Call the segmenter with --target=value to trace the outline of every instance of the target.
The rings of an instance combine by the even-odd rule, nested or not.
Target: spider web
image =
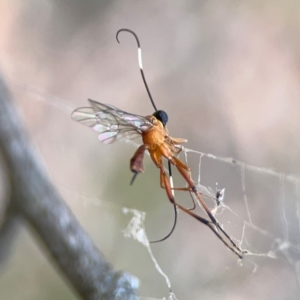
[[[139,278],[141,299],[246,299],[299,299],[300,285],[300,198],[299,177],[248,164],[251,158],[247,156],[245,162],[218,156],[228,149],[217,149],[217,140],[220,136],[220,123],[224,121],[224,142],[241,151],[241,144],[253,147],[244,152],[257,150],[253,156],[264,158],[270,153],[272,163],[278,160],[285,168],[290,160],[297,161],[298,135],[297,131],[299,106],[298,61],[299,8],[296,2],[242,2],[180,1],[164,3],[151,1],[140,4],[135,1],[110,5],[103,1],[13,1],[1,1],[1,55],[2,73],[6,78],[35,145],[37,146],[53,181],[82,225],[115,268],[128,271]],[[192,175],[208,206],[229,235],[247,254],[241,261],[219,241],[208,228],[184,213],[179,211],[177,227],[172,236],[162,243],[150,244],[148,241],[160,239],[168,233],[173,223],[173,209],[159,183],[159,174],[149,157],[145,157],[146,173],[138,176],[133,187],[128,186],[132,175],[128,169],[129,161],[138,144],[119,142],[109,146],[101,145],[93,132],[71,120],[70,114],[75,108],[86,104],[85,99],[89,97],[137,113],[144,113],[145,102],[136,110],[136,106],[145,94],[137,68],[134,40],[129,36],[122,36],[121,47],[114,39],[115,32],[123,26],[136,30],[141,40],[148,83],[156,94],[167,100],[167,107],[177,113],[183,107],[188,108],[193,121],[185,120],[187,132],[180,136],[189,138],[189,143],[179,157],[192,168]],[[23,300],[74,299],[72,292],[56,273],[34,240],[23,230],[11,262],[0,278],[0,299],[11,299],[20,294]],[[175,192],[176,201],[186,207],[191,207],[191,196],[185,192]],[[195,136],[208,142],[209,153],[204,153]],[[184,182],[174,168],[175,186],[184,186]],[[224,189],[224,196],[217,205],[214,195]],[[271,148],[254,149],[261,140]],[[211,121],[219,126],[216,132],[209,127]],[[196,213],[206,218],[201,208],[197,206]],[[176,130],[169,130],[172,137],[177,135]],[[192,111],[192,107],[199,107],[199,111]],[[22,85],[29,82],[37,86]],[[159,107],[164,103],[158,100]]]
[[[157,291],[143,293],[151,296],[141,296],[141,299],[166,299],[170,300],[185,299],[184,292],[185,286],[178,287],[180,281],[173,273],[177,273],[169,266],[176,265],[176,261],[165,260],[167,256],[159,253],[164,248],[173,249],[176,243],[187,243],[187,247],[180,250],[186,256],[196,257],[193,249],[195,239],[203,235],[210,240],[201,244],[201,249],[206,249],[198,256],[203,264],[206,256],[215,271],[208,270],[210,281],[216,274],[225,272],[225,276],[241,276],[246,282],[252,281],[242,286],[260,287],[262,292],[255,299],[266,299],[270,289],[274,292],[277,282],[284,281],[287,286],[280,291],[282,298],[296,299],[300,289],[300,227],[299,180],[296,176],[282,174],[270,169],[253,166],[241,161],[231,158],[218,157],[212,154],[184,148],[180,158],[190,166],[197,166],[192,169],[193,179],[197,178],[197,187],[214,214],[230,235],[247,253],[243,260],[239,260],[221,244],[220,240],[215,241],[210,232],[187,217],[183,213],[179,213],[179,219],[184,219],[184,223],[179,222],[175,231],[180,232],[181,236],[176,233],[170,238],[171,246],[167,242],[156,245],[150,244],[147,233],[150,229],[152,237],[151,225],[145,223],[153,214],[138,209],[133,205],[129,207],[97,194],[96,189],[89,193],[82,192],[82,186],[77,190],[66,184],[52,171],[52,176],[61,192],[68,199],[76,197],[75,211],[83,207],[87,210],[96,208],[105,211],[108,215],[112,212],[127,221],[123,225],[115,224],[111,216],[108,217],[117,239],[124,237],[130,242],[124,242],[129,248],[133,247],[136,265],[142,264],[146,257],[152,262],[144,268],[155,269],[158,277],[152,271],[142,270],[150,273],[160,285]],[[64,116],[68,118],[72,110],[69,104],[62,99],[47,94],[35,87],[26,87],[26,92],[36,100],[46,103],[63,112]],[[92,231],[91,235],[102,240],[106,235],[98,232],[102,222],[101,218],[93,224],[97,233]],[[215,200],[216,191],[225,188],[225,195],[218,206]],[[131,141],[126,143],[120,142],[113,147],[117,148],[126,145],[133,152],[137,144]],[[179,264],[179,275],[186,276],[183,272],[188,273],[191,281],[196,281],[194,275]],[[229,289],[235,288],[241,284],[239,280],[233,280],[228,283]],[[244,290],[240,289],[229,295],[227,299],[232,299],[232,295],[245,296]],[[213,299],[219,292],[206,292],[207,299]],[[187,198],[186,192],[177,193],[180,202]],[[141,285],[151,285],[151,278],[147,278],[146,282],[141,279]],[[188,293],[193,300],[200,293],[198,291]],[[188,238],[183,234],[190,230],[191,223],[194,227]],[[173,216],[169,214],[167,219],[169,227]],[[105,147],[100,144],[96,144],[97,151]],[[261,285],[261,277],[265,279],[263,289]],[[142,249],[131,244],[142,244]],[[220,294],[228,290],[224,286]],[[212,180],[206,179],[208,172]],[[199,209],[197,213],[205,216]],[[187,258],[185,263],[191,267]],[[181,180],[175,177],[175,183]],[[201,292],[205,291],[205,287],[201,287]],[[112,180],[106,177],[106,182]],[[160,197],[165,197],[163,192]]]
[[[298,284],[300,284],[300,263],[299,259],[300,253],[300,240],[299,236],[300,228],[299,215],[300,217],[299,200],[299,179],[292,175],[286,175],[273,170],[249,165],[243,162],[230,158],[224,158],[209,154],[189,149],[184,149],[185,158],[187,159],[190,153],[194,153],[199,155],[198,189],[205,197],[213,199],[214,195],[213,189],[204,186],[200,184],[201,167],[202,158],[206,158],[224,163],[230,166],[237,166],[240,171],[240,183],[243,195],[241,201],[243,202],[246,215],[245,219],[241,218],[235,211],[226,204],[226,199],[213,209],[215,215],[221,215],[226,209],[238,218],[242,224],[240,235],[235,237],[239,244],[247,253],[244,259],[251,264],[253,273],[259,272],[260,264],[254,259],[257,257],[273,260],[285,260],[286,263],[291,266]],[[270,231],[262,226],[255,225],[252,218],[251,201],[251,197],[247,197],[246,186],[246,181],[247,174],[266,177],[268,179],[277,181],[277,187],[263,187],[276,195],[271,197],[271,201],[277,202],[281,212],[276,217],[281,225],[279,230]],[[143,244],[147,250],[157,270],[166,279],[166,284],[170,291],[170,293],[167,299],[177,299],[173,292],[170,280],[167,276],[161,269],[153,255],[144,227],[145,213],[135,210],[124,209],[124,213],[132,213],[132,218],[124,231],[125,237],[129,237],[134,239]],[[254,231],[255,239],[264,238],[269,240],[267,248],[263,247],[258,244],[250,243],[247,238],[247,231]],[[142,299],[155,299],[145,297]],[[241,265],[243,261],[238,261]]]

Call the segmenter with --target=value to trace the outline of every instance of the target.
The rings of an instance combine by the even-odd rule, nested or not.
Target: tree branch
[[[128,299],[133,300],[137,299],[137,292],[138,280],[129,274],[121,272],[115,272],[91,240],[60,196],[50,181],[36,153],[12,103],[11,98],[4,84],[0,78],[0,148],[6,164],[13,194],[13,206],[17,213],[25,219],[42,242],[60,271],[83,299]]]

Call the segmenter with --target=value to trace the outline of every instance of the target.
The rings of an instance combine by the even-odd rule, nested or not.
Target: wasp
[[[134,175],[131,181],[131,185],[138,174],[144,172],[143,160],[145,151],[147,150],[153,162],[160,172],[160,184],[161,188],[165,189],[168,198],[174,208],[175,216],[175,220],[172,228],[169,234],[163,238],[153,242],[159,242],[164,240],[170,236],[175,228],[177,217],[177,209],[180,209],[206,226],[222,241],[224,245],[242,259],[245,252],[240,248],[226,232],[205,203],[192,178],[190,168],[178,158],[179,153],[183,150],[182,144],[188,141],[182,138],[175,138],[170,136],[167,128],[168,116],[166,112],[162,110],[157,110],[146,81],[142,65],[142,60],[140,43],[138,37],[132,30],[126,29],[120,29],[117,33],[116,38],[119,43],[118,36],[120,32],[125,31],[130,33],[135,37],[138,47],[138,56],[140,71],[147,91],[155,111],[152,115],[142,116],[126,112],[111,105],[105,104],[89,99],[90,106],[77,108],[71,115],[72,119],[92,128],[98,133],[98,139],[105,144],[110,144],[122,138],[131,139],[141,137],[143,143],[138,147],[130,161],[130,168]],[[189,192],[192,198],[194,206],[191,208],[187,208],[176,202],[174,194],[175,190],[185,191]],[[174,188],[173,183],[171,165],[175,167],[187,183],[187,187],[180,187]],[[203,209],[209,218],[207,219],[193,212],[196,206],[196,201]],[[169,171],[167,174],[164,164],[164,159],[168,161]]]

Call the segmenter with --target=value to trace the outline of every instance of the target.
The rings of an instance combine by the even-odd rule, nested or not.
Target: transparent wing
[[[112,143],[120,138],[133,139],[141,136],[142,132],[148,131],[153,125],[145,118],[141,116],[127,113],[111,105],[103,104],[90,99],[89,100],[91,107],[85,107],[77,108],[71,115],[72,119],[92,128],[99,133],[98,138],[100,141],[106,144]]]

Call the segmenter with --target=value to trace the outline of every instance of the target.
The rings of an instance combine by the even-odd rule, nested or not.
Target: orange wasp
[[[209,227],[222,242],[242,260],[244,253],[225,231],[206,205],[196,187],[194,182],[191,177],[190,168],[179,159],[177,157],[182,150],[182,144],[188,140],[180,138],[174,138],[169,135],[166,125],[168,121],[168,117],[167,113],[161,110],[157,110],[146,82],[142,66],[140,42],[136,34],[132,31],[128,29],[120,29],[117,33],[116,38],[119,43],[118,36],[120,32],[125,31],[129,32],[135,37],[138,47],[138,51],[139,65],[142,77],[150,99],[155,110],[153,114],[145,117],[125,112],[113,106],[97,102],[93,100],[89,99],[90,107],[81,107],[76,109],[72,114],[72,119],[92,128],[99,133],[98,139],[105,144],[112,143],[121,138],[132,139],[138,137],[142,137],[143,144],[138,148],[130,161],[130,168],[134,175],[131,181],[131,185],[138,174],[144,171],[143,163],[144,153],[147,149],[153,162],[160,171],[160,186],[165,189],[169,200],[174,205],[175,219],[173,227],[167,236],[155,242],[163,241],[170,236],[175,228],[177,217],[177,208],[183,211],[199,221]],[[192,198],[194,204],[193,208],[186,208],[175,201],[174,190],[188,191]],[[175,166],[187,183],[187,187],[179,188],[174,188],[171,173],[171,165]],[[210,219],[206,219],[196,214],[192,210],[196,207],[195,202],[199,203]],[[169,177],[167,174],[163,162],[163,157],[168,161],[169,169]]]

